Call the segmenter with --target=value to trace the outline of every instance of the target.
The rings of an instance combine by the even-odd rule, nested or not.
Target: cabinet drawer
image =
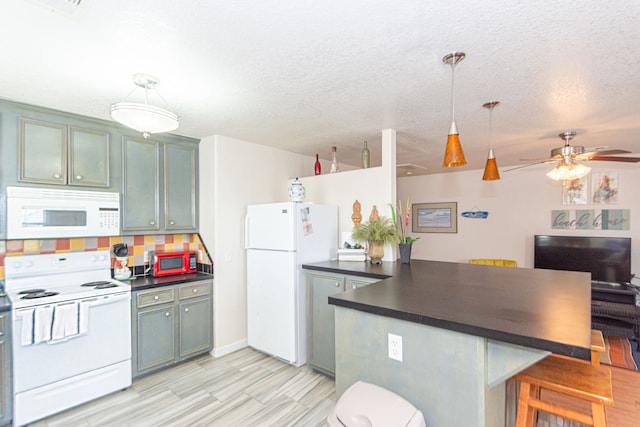
[[[199,282],[188,284],[183,285],[179,287],[179,299],[181,300],[185,299],[192,298],[204,295],[208,295],[211,291],[211,287],[208,281]]]
[[[170,303],[174,301],[174,287],[168,287],[157,290],[138,292],[136,299],[137,307],[139,308],[161,304]]]

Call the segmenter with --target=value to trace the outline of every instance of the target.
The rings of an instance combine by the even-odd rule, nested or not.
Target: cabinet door
[[[19,141],[19,181],[62,185],[66,184],[67,156],[67,126],[21,118],[20,122]]]
[[[328,303],[328,297],[337,293],[343,292],[344,288],[344,277],[340,276],[309,274],[310,279],[308,291],[310,306],[308,312],[309,332],[311,336],[308,338],[309,356],[309,363],[319,370],[327,374],[335,375],[335,330],[334,307]]]
[[[212,336],[211,326],[212,322],[211,310],[212,300],[207,296],[202,298],[193,298],[181,303],[179,307],[180,313],[179,326],[179,357],[182,359],[200,353],[207,351],[211,348]]]
[[[176,328],[175,319],[175,305],[166,305],[138,311],[137,316],[137,335],[136,340],[137,352],[136,371],[141,372],[156,367],[171,363],[176,359],[175,346],[175,332]]]
[[[109,187],[109,134],[106,132],[73,127],[70,129],[69,152],[69,175],[68,182],[72,185],[103,187]]]
[[[156,231],[160,229],[159,212],[160,177],[159,162],[159,143],[152,141],[125,137],[123,144],[123,209],[122,228],[126,231]]]
[[[169,144],[165,144],[164,159],[165,166],[164,170],[165,204],[165,229],[169,230],[182,229],[196,229],[196,147],[187,147]]]
[[[12,370],[11,351],[11,334],[10,315],[7,313],[0,315],[0,425],[8,425],[12,417],[12,378],[11,374]]]

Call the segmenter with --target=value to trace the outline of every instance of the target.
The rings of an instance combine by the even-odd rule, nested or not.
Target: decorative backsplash
[[[129,249],[129,255],[128,264],[135,276],[142,276],[149,264],[144,262],[144,252],[155,251],[169,252],[174,251],[196,251],[198,255],[198,270],[207,273],[213,273],[213,263],[197,233],[188,234],[172,234],[99,237],[52,239],[14,240],[0,241],[0,279],[4,278],[5,257],[35,254],[45,254],[105,250],[111,250],[116,243],[126,243]],[[111,262],[112,268],[115,260],[111,251]]]

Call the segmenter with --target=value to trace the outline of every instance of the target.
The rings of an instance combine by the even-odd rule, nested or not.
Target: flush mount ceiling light
[[[454,92],[454,84],[455,68],[456,64],[464,59],[466,55],[462,52],[454,52],[447,55],[443,58],[443,63],[451,65],[452,71],[451,98],[452,116],[452,120],[448,136],[442,167],[454,167],[463,166],[467,164],[461,145],[457,128],[455,121]]]
[[[489,141],[490,145],[488,155],[482,180],[499,180],[500,177],[494,152],[492,146],[492,112],[495,107],[499,105],[499,101],[491,101],[484,104],[483,103],[483,107],[489,110],[490,119],[489,124]]]
[[[124,101],[115,103],[111,105],[111,115],[113,119],[126,126],[142,132],[144,138],[148,138],[151,134],[169,132],[178,128],[179,124],[179,120],[178,116],[167,109],[154,106],[149,104],[149,91],[154,91],[166,106],[166,103],[155,88],[159,83],[159,79],[153,76],[146,74],[134,74],[133,79],[134,83],[139,87],[144,89],[145,95],[145,103],[128,102],[127,98],[138,88],[134,88]]]
[[[575,162],[574,157],[577,154],[582,154],[583,148],[578,146],[572,147],[569,143],[572,138],[577,134],[573,131],[566,131],[558,135],[565,140],[565,145],[558,149],[552,151],[552,156],[557,155],[561,156],[561,160],[558,162],[557,166],[546,174],[549,178],[557,181],[562,180],[570,180],[582,178],[590,172],[591,168],[579,163]]]

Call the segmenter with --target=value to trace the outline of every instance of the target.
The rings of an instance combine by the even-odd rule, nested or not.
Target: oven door
[[[123,292],[115,294],[84,298],[80,301],[88,305],[88,331],[84,334],[72,337],[65,341],[53,343],[43,343],[32,345],[21,345],[21,337],[23,322],[21,312],[29,308],[15,309],[13,313],[13,363],[14,393],[19,393],[92,371],[131,359],[131,347],[130,292]]]

